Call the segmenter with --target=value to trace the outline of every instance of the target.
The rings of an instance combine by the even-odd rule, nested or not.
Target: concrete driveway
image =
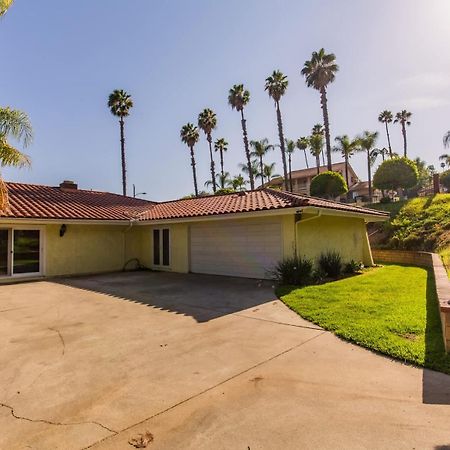
[[[450,449],[450,377],[404,365],[341,341],[329,333],[303,320],[275,299],[270,284],[249,280],[220,277],[141,272],[2,286],[0,292],[0,449],[132,449],[128,441],[147,431],[155,437],[149,449],[393,449]]]

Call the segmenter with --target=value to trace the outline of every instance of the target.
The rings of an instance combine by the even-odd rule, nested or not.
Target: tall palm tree
[[[323,112],[323,120],[325,128],[325,135],[327,155],[327,160],[328,170],[332,171],[330,131],[327,101],[327,91],[328,85],[334,81],[339,68],[336,63],[336,59],[333,53],[327,54],[323,48],[317,52],[313,52],[311,59],[305,62],[301,74],[305,76],[305,80],[308,87],[312,87],[320,92],[322,112]]]
[[[301,137],[297,140],[296,145],[298,149],[303,151],[304,153],[306,168],[309,168],[309,165],[306,151],[309,145],[309,142],[307,137]]]
[[[288,175],[285,150],[285,143],[283,130],[282,117],[279,103],[282,97],[285,93],[288,85],[288,79],[281,71],[275,70],[265,81],[265,89],[274,101],[276,110],[278,129],[283,168],[285,189],[288,190]]]
[[[119,117],[120,132],[121,154],[122,176],[122,187],[123,195],[126,196],[127,194],[126,168],[125,147],[124,122],[124,118],[128,116],[133,105],[133,102],[130,95],[123,90],[115,90],[109,95],[108,106],[111,112],[114,116]]]
[[[358,147],[359,143],[358,139],[350,139],[347,134],[346,135],[338,136],[334,140],[338,143],[332,150],[336,152],[340,152],[344,159],[345,163],[345,177],[348,188],[350,186],[349,181],[349,174],[348,172],[349,160],[354,153]]]
[[[221,190],[225,188],[225,186],[230,186],[231,181],[229,172],[224,172],[223,174],[219,173],[215,175],[216,179],[216,186],[221,186]],[[207,180],[204,184],[205,188],[213,185],[212,180]]]
[[[215,113],[209,108],[205,108],[198,116],[198,127],[205,133],[209,146],[210,160],[210,164],[211,178],[213,191],[215,194],[216,190],[215,164],[213,157],[212,142],[212,130],[216,128],[217,122],[217,118]]]
[[[378,121],[385,124],[385,128],[387,137],[389,153],[390,158],[392,158],[393,157],[390,139],[390,136],[388,126],[389,123],[392,123],[393,119],[393,115],[391,111],[387,110],[385,110],[380,113],[378,117]]]
[[[274,148],[274,146],[270,144],[267,138],[264,138],[258,141],[252,140],[250,144],[254,150],[250,154],[258,159],[259,163],[259,170],[258,174],[261,179],[261,185],[264,186],[264,172],[263,168],[264,168],[263,158],[268,152]]]
[[[443,140],[444,147],[449,147],[450,145],[450,130],[444,135]]]
[[[13,2],[13,0],[0,0],[0,17],[4,15]]]
[[[308,140],[311,153],[316,159],[316,163],[317,173],[318,175],[320,172],[320,157],[321,153],[323,150],[324,143],[324,139],[323,135],[319,134],[312,134],[309,138]]]
[[[216,140],[214,144],[214,148],[216,152],[218,151],[220,155],[221,176],[221,180],[224,180],[224,153],[227,151],[228,147],[228,142],[227,142],[224,138],[216,139]],[[222,189],[225,187],[224,183],[222,182],[221,181],[220,185]]]
[[[240,175],[235,175],[231,181],[231,185],[234,190],[238,190],[241,191],[245,189],[245,184],[246,186],[247,182],[242,175],[243,174],[238,174]]]
[[[407,143],[406,130],[406,126],[412,125],[410,119],[412,115],[412,113],[407,111],[408,110],[402,110],[396,114],[396,119],[395,117],[394,123],[400,123],[400,124],[402,128],[402,132],[404,147],[404,156],[406,159],[407,155]]]
[[[285,141],[286,148],[286,152],[288,156],[288,167],[289,185],[289,189],[291,193],[293,191],[292,174],[292,168],[291,164],[292,156],[296,148],[296,144],[293,140],[287,139]]]
[[[442,161],[443,161],[443,163],[449,167],[450,167],[450,154],[443,154],[439,156],[439,160]]]
[[[22,111],[12,109],[8,107],[4,108],[0,108],[0,165],[3,167],[7,166],[20,167],[29,166],[31,163],[29,157],[16,148],[8,142],[8,138],[12,138],[22,144],[25,148],[32,142],[33,136],[33,130],[28,116]],[[0,210],[4,211],[8,206],[8,194],[5,185],[0,175]]]
[[[378,132],[374,132],[364,131],[362,135],[357,138],[358,142],[358,150],[366,153],[368,174],[369,201],[372,201],[372,196],[373,192],[372,185],[372,178],[371,169],[379,153],[379,149],[375,148],[375,146],[378,136]]]
[[[258,160],[254,159],[251,161],[250,172],[248,166],[246,163],[241,163],[240,162],[239,167],[242,171],[244,173],[249,177],[250,180],[251,176],[254,180],[259,174],[259,165]]]
[[[325,136],[325,132],[324,127],[322,124],[318,124],[314,125],[311,131],[311,134],[320,134],[323,136]],[[326,165],[324,153],[323,148],[321,154],[324,167]]]
[[[199,138],[199,133],[198,128],[191,123],[187,123],[187,124],[183,126],[180,132],[180,137],[182,142],[188,146],[190,150],[192,171],[193,173],[193,178],[195,195],[197,198],[199,194],[198,190],[196,171],[195,165],[196,167],[194,152],[194,145],[198,142]]]
[[[243,138],[248,170],[250,178],[250,186],[253,191],[254,188],[254,180],[253,175],[251,169],[251,159],[248,138],[246,123],[246,120],[244,116],[244,108],[248,103],[250,99],[250,92],[244,88],[243,83],[238,85],[234,85],[229,91],[228,98],[228,102],[231,107],[241,113],[241,123],[243,134]]]
[[[268,181],[269,184],[272,180],[272,179],[280,177],[280,175],[276,174],[275,171],[275,163],[270,163],[272,164],[264,164],[263,172],[265,177]]]

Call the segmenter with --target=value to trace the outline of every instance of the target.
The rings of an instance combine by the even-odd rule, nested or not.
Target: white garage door
[[[253,223],[220,222],[213,224],[206,224],[192,225],[190,231],[190,272],[253,278],[268,278],[267,271],[272,269],[275,263],[282,258],[282,243],[281,222],[275,221],[268,223]]]

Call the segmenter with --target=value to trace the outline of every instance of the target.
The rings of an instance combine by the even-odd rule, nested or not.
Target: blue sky
[[[266,138],[277,144],[276,118],[273,104],[263,89],[265,78],[275,69],[281,69],[289,78],[289,86],[281,105],[287,138],[303,136],[322,118],[318,92],[306,87],[299,70],[312,51],[322,47],[336,55],[340,70],[329,90],[329,106],[332,137],[345,133],[353,136],[367,129],[380,131],[379,146],[386,146],[382,125],[377,122],[378,113],[385,108],[395,112],[405,108],[413,112],[412,123],[407,132],[411,157],[419,156],[437,167],[439,155],[443,153],[442,136],[450,127],[450,59],[448,55],[450,4],[449,0],[323,0],[299,1],[234,0],[220,1],[80,0],[76,2],[53,0],[29,1],[17,0],[0,23],[0,40],[2,44],[2,68],[0,76],[0,104],[28,111],[36,133],[34,142],[26,151],[33,159],[32,169],[2,169],[5,179],[56,185],[64,179],[74,179],[83,188],[120,192],[121,184],[118,124],[106,107],[108,93],[120,87],[132,95],[135,105],[126,124],[129,193],[133,182],[149,199],[162,200],[180,197],[193,191],[188,148],[179,141],[179,128],[188,121],[196,122],[198,113],[205,107],[211,107],[218,115],[218,127],[213,137],[225,137],[230,144],[225,163],[227,171],[237,174],[244,155],[239,115],[227,105],[227,90],[235,83],[244,83],[251,93],[251,100],[246,112],[250,139]],[[207,143],[203,135],[196,149],[199,184],[203,185],[209,174]],[[401,127],[392,124],[391,133],[394,150],[402,152]],[[360,178],[367,179],[364,156],[358,155],[351,160]],[[294,155],[293,168],[304,168],[302,154]],[[281,173],[279,149],[269,156]]]

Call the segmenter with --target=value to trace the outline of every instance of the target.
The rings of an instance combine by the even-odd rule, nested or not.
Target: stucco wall
[[[322,252],[331,251],[336,251],[340,253],[344,263],[354,260],[356,262],[362,262],[368,266],[373,265],[369,241],[367,235],[366,226],[363,219],[355,218],[347,218],[336,216],[328,216],[324,215],[310,220],[306,220],[315,216],[306,214],[297,224],[297,251],[299,256],[315,260],[319,257]]]

